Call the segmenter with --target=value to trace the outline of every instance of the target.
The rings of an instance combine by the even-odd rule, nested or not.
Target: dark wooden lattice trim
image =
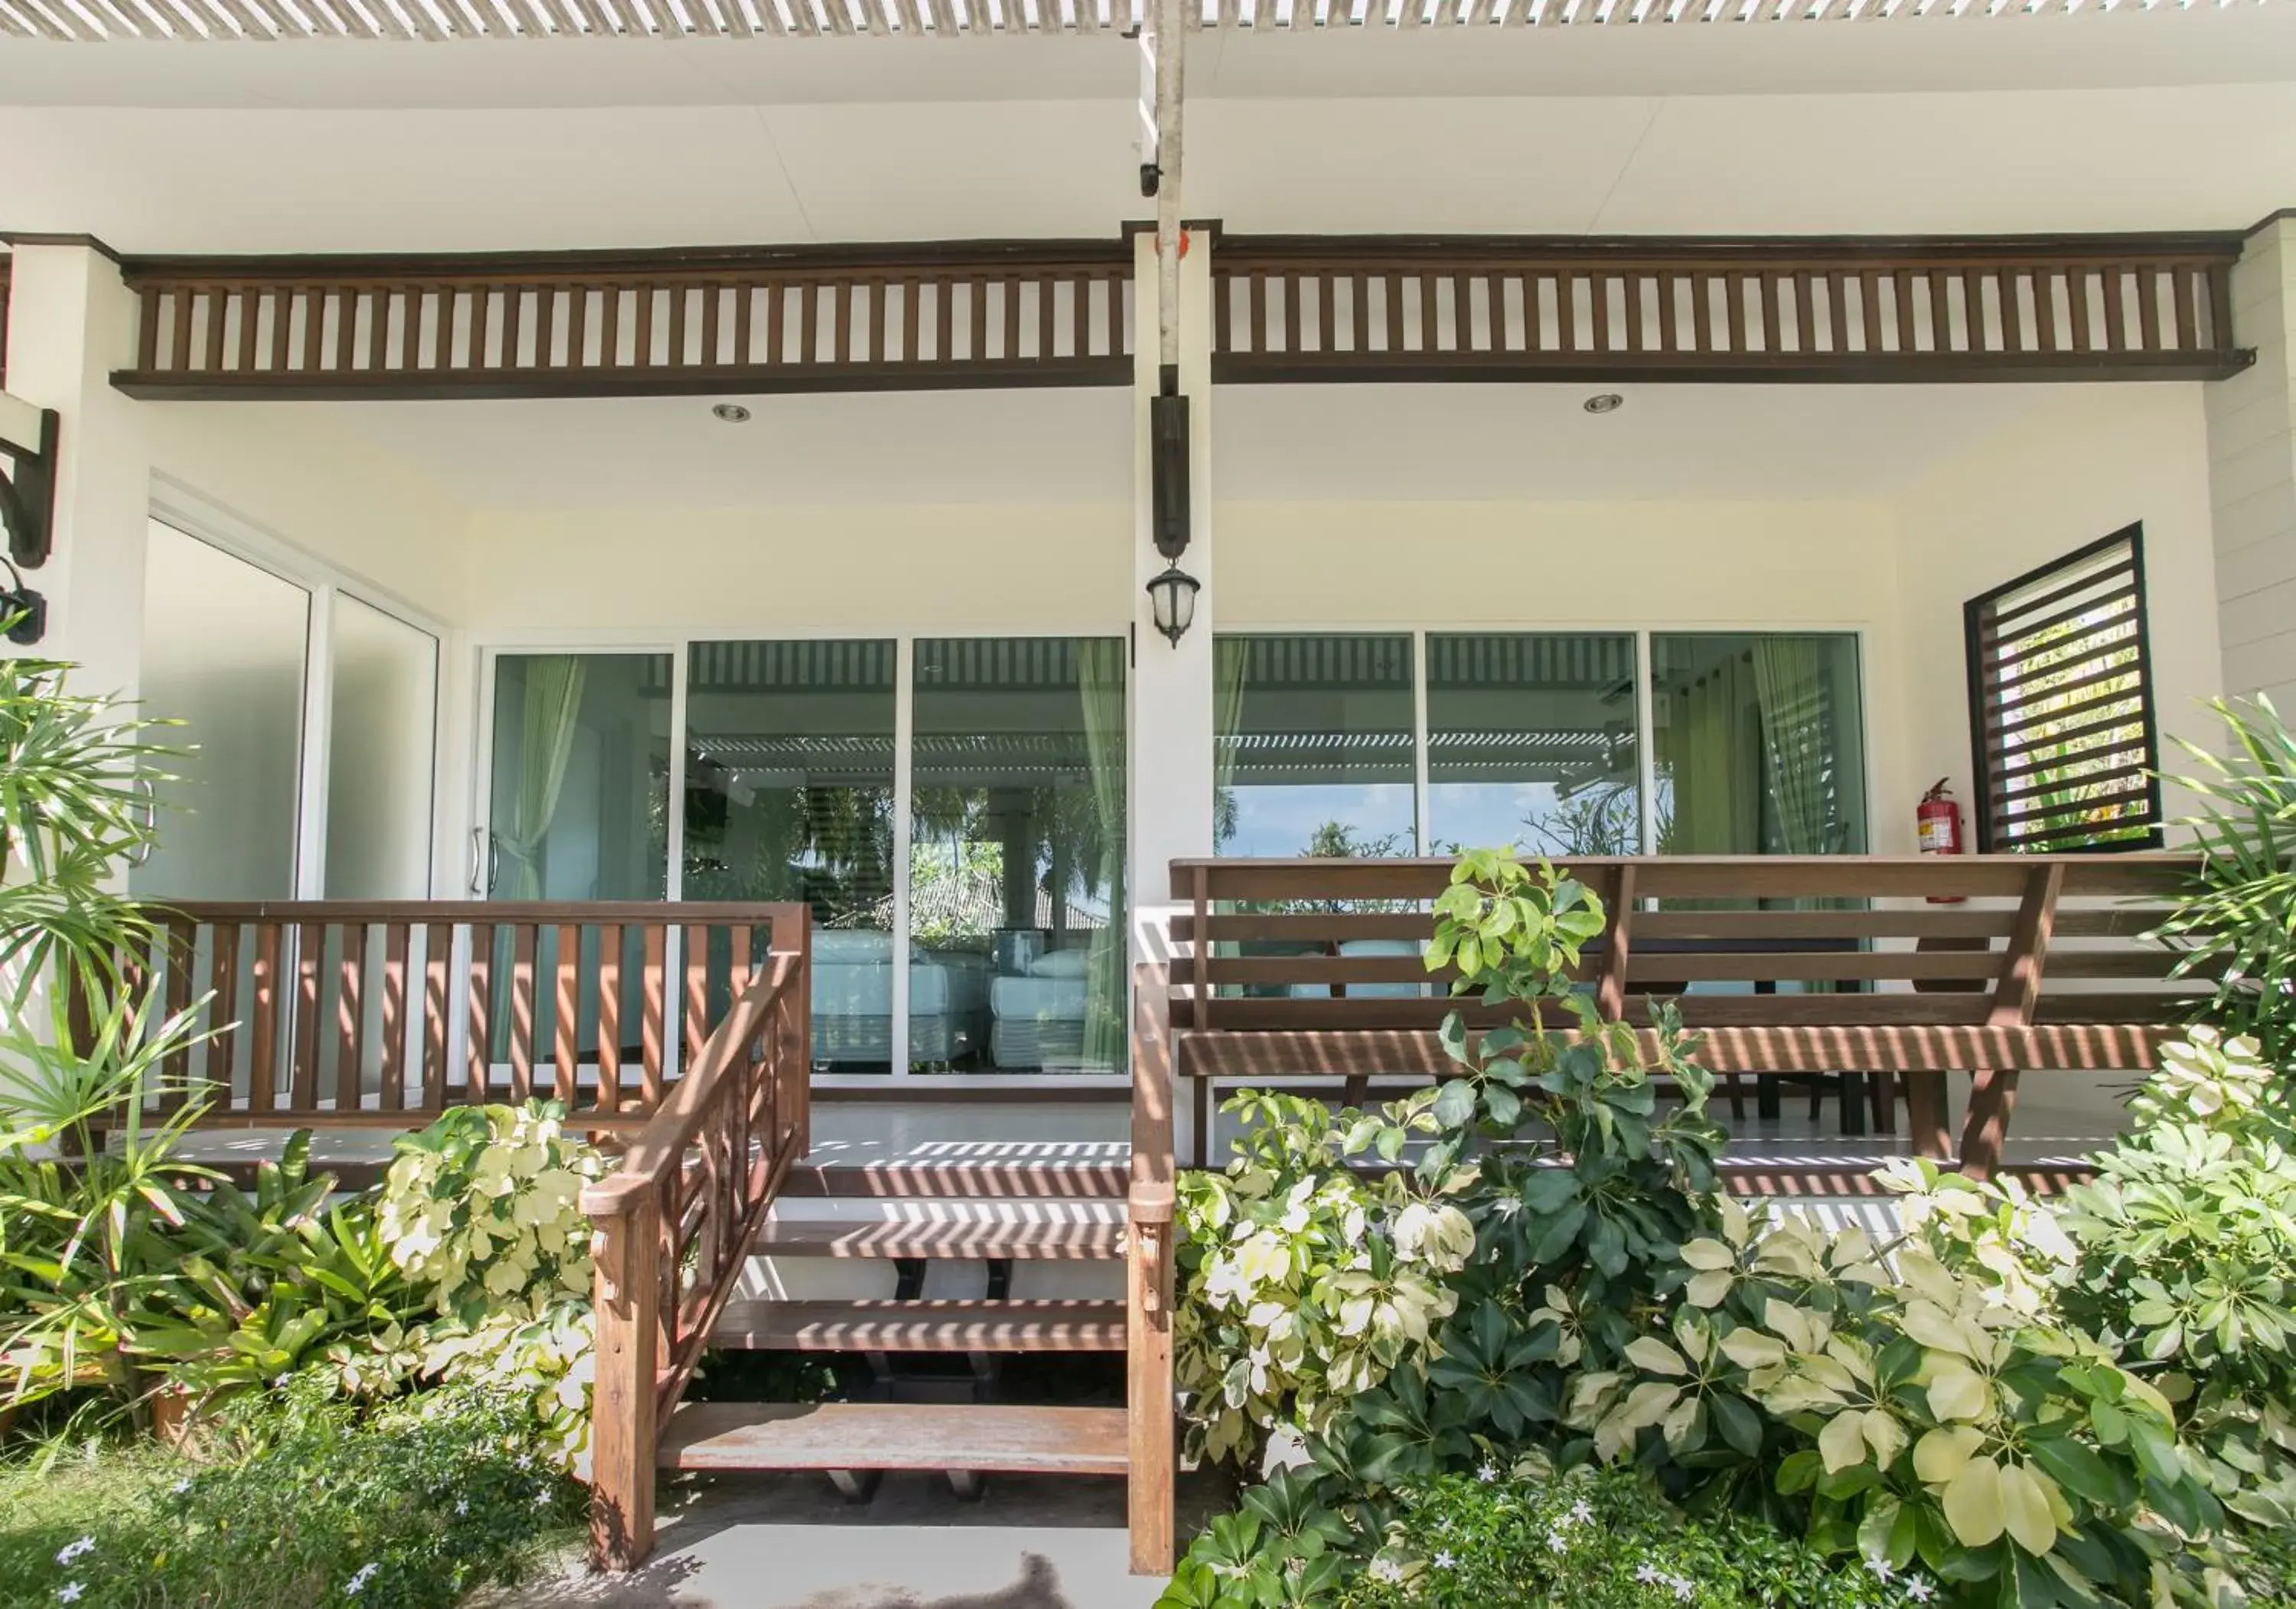
[[[509,256],[128,259],[125,277],[141,300],[136,359],[112,382],[137,398],[348,399],[672,395],[1129,384],[1132,377],[1129,248],[1110,242],[952,243],[912,247],[787,248]]]
[[[1232,382],[1523,381],[1928,382],[2222,378],[2253,360],[2234,344],[2228,275],[2241,237],[2231,234],[1938,239],[1222,237],[1214,257],[1215,379]]]
[[[1964,606],[1978,848],[1982,850],[2070,852],[2156,849],[2163,840],[2158,725],[2150,661],[2142,526],[2133,525],[1970,600]]]

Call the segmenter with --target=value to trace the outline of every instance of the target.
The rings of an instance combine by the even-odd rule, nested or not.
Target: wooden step
[[[775,1220],[764,1224],[753,1248],[759,1255],[872,1259],[1029,1260],[1108,1260],[1122,1256],[1125,1226],[1117,1220],[1049,1222],[850,1220]]]
[[[1122,1408],[829,1403],[815,1405],[711,1402],[680,1406],[660,1439],[659,1459],[662,1467],[692,1470],[896,1470],[1123,1475],[1128,1470],[1128,1417]]]
[[[734,1350],[912,1352],[1119,1351],[1125,1350],[1125,1307],[1122,1301],[1086,1300],[1004,1301],[972,1299],[899,1300],[868,1299],[846,1301],[747,1301],[730,1303],[710,1336],[711,1346]]]
[[[783,1193],[787,1197],[868,1199],[1037,1200],[1124,1199],[1129,1188],[1129,1161],[1119,1159],[1075,1162],[1054,1160],[848,1162],[802,1162],[789,1169]]]

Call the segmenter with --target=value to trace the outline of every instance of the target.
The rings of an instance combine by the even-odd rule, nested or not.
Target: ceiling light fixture
[[[1593,415],[1603,415],[1614,412],[1623,406],[1625,398],[1619,393],[1602,393],[1588,397],[1582,405],[1585,411]]]
[[[715,405],[711,410],[714,417],[722,422],[729,423],[739,423],[748,422],[751,417],[751,412],[747,406],[735,403],[726,402]]]

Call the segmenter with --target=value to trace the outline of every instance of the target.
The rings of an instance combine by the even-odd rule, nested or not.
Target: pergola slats
[[[1141,25],[1142,0],[0,0],[0,34],[67,41],[352,38],[437,43],[482,37],[719,37],[853,36],[941,37],[1057,34],[1125,35]],[[2106,0],[1191,0],[1191,27],[1299,33],[1371,29],[1472,29],[1517,31],[1569,26],[1620,27],[1753,21],[1876,24],[1891,20],[2028,17],[2113,7]],[[2234,0],[2119,0],[2127,9],[2222,10]]]

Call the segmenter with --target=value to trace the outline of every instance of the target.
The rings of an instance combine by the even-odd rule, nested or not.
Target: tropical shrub
[[[561,1297],[588,1297],[592,1284],[588,1222],[578,1205],[580,1188],[605,1170],[594,1149],[562,1131],[562,1109],[538,1101],[520,1108],[497,1105],[451,1109],[419,1133],[398,1137],[379,1208],[379,1230],[393,1260],[441,1315],[473,1326],[510,1309],[538,1314]]]
[[[0,1465],[0,1609],[76,1604],[80,1609],[306,1609],[316,1604],[382,1605],[397,1609],[447,1609],[480,1585],[513,1585],[576,1533],[587,1495],[552,1469],[521,1403],[464,1389],[428,1392],[365,1412],[336,1399],[325,1376],[307,1373],[277,1391],[243,1394],[226,1405],[196,1462],[147,1441],[60,1443]]]
[[[1392,1162],[1408,1135],[1436,1132],[1431,1089],[1387,1109],[1384,1117],[1337,1114],[1313,1099],[1251,1093],[1226,1104],[1250,1125],[1227,1172],[1182,1175],[1174,1343],[1176,1382],[1190,1402],[1189,1450],[1212,1459],[1248,1460],[1267,1432],[1281,1425],[1319,1433],[1353,1397],[1379,1383],[1408,1355],[1422,1354],[1457,1301],[1441,1279],[1462,1267],[1476,1239],[1465,1214],[1439,1197],[1420,1197],[1399,1171],[1368,1180],[1348,1167],[1348,1159],[1374,1152]]]
[[[2290,996],[2296,984],[2296,742],[2267,695],[2254,701],[2212,701],[2229,738],[2229,752],[2222,756],[2189,742],[2183,745],[2202,768],[2199,774],[2177,779],[2201,800],[2200,814],[2185,821],[2203,858],[2195,882],[2160,932],[2186,954],[2181,966],[2189,973],[2218,978],[2212,997],[2198,1011],[2198,1020],[2226,1033],[2254,1038],[2269,1064],[2284,1068],[2296,1058],[2296,1013]]]

